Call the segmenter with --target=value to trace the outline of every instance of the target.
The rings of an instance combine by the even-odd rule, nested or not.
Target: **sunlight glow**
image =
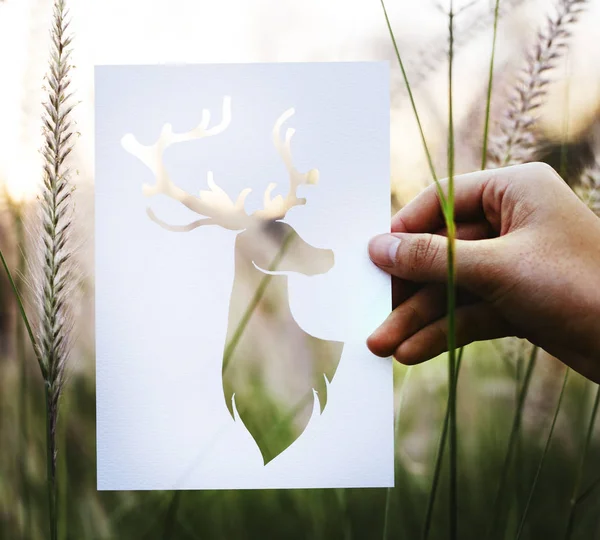
[[[40,187],[42,179],[42,164],[41,155],[37,152],[26,151],[21,147],[12,158],[10,163],[0,180],[1,188],[3,192],[5,190],[10,200],[16,203],[23,203],[34,199],[40,191]]]

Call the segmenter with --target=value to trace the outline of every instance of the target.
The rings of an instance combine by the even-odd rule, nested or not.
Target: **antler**
[[[228,229],[237,230],[245,228],[250,218],[245,212],[244,202],[251,190],[246,188],[239,195],[235,203],[229,197],[214,181],[212,172],[207,172],[207,181],[210,191],[201,191],[199,196],[191,195],[177,186],[171,181],[163,161],[163,156],[166,149],[177,143],[205,138],[222,133],[231,123],[231,98],[227,95],[223,100],[221,123],[209,129],[210,112],[204,108],[200,124],[189,132],[178,134],[174,133],[171,124],[165,124],[158,140],[151,146],[142,145],[131,133],[123,137],[122,146],[130,153],[142,161],[155,175],[156,183],[152,186],[145,184],[142,191],[146,197],[163,194],[181,203],[192,211],[206,217],[184,226],[172,226],[158,219],[150,208],[146,209],[150,218],[164,228],[176,232],[186,232],[205,224],[216,224]]]
[[[273,220],[282,219],[292,207],[306,204],[306,199],[297,197],[297,189],[300,185],[309,184],[317,185],[319,177],[319,173],[317,169],[312,169],[306,173],[301,173],[294,167],[291,149],[291,140],[296,131],[291,128],[286,129],[285,139],[282,141],[280,133],[283,125],[289,118],[295,114],[295,110],[292,108],[283,113],[276,122],[273,129],[273,142],[285,165],[289,174],[289,191],[285,198],[279,195],[271,199],[270,195],[276,186],[276,183],[271,183],[267,188],[264,195],[264,208],[254,213],[253,215],[262,219]]]

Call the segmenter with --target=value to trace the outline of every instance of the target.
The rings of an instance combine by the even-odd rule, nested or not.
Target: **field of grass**
[[[596,419],[600,396],[599,387],[527,343],[513,338],[474,344],[457,351],[450,331],[449,354],[412,368],[395,364],[396,428],[395,438],[396,480],[392,489],[138,492],[97,492],[96,487],[94,344],[77,338],[78,316],[93,325],[93,277],[81,278],[70,262],[79,226],[77,213],[71,213],[71,182],[68,155],[77,138],[69,117],[75,98],[69,97],[70,62],[68,53],[77,43],[70,41],[66,1],[56,0],[49,48],[51,52],[45,113],[45,171],[40,171],[44,196],[21,206],[5,196],[0,217],[0,246],[6,266],[0,268],[0,540],[29,540],[266,538],[381,539],[600,539],[600,443]],[[504,105],[493,104],[495,77],[498,71],[492,51],[475,147],[483,169],[547,158],[591,207],[600,210],[600,166],[592,159],[585,167],[572,165],[572,149],[564,141],[549,152],[536,127],[537,111],[543,103],[559,59],[568,53],[570,40],[590,3],[583,0],[557,0],[522,58],[515,59],[520,68]],[[447,66],[447,146],[443,160],[431,151],[424,131],[420,129],[432,182],[448,175],[449,190],[440,194],[449,231],[454,226],[452,181],[461,147],[453,113],[454,53],[463,43],[455,33],[455,20],[470,4],[456,9],[449,1],[447,13],[449,39],[443,63]],[[394,49],[394,69],[401,74],[408,104],[418,121],[423,113],[413,94],[399,43],[382,1],[383,13]],[[493,52],[504,3],[500,0],[490,7],[489,37]],[[42,213],[42,229],[24,228],[22,218]],[[449,286],[448,312],[454,312],[453,286]],[[78,314],[65,311],[77,298]],[[24,297],[23,314],[15,289]],[[454,260],[450,233],[448,258]]]

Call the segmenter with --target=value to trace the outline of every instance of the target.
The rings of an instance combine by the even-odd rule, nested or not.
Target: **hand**
[[[534,163],[464,175],[455,177],[455,214],[457,229],[456,254],[456,280],[458,295],[456,314],[457,347],[476,341],[511,336],[526,338],[592,380],[600,383],[600,220],[578,198],[552,168],[544,164]],[[433,184],[392,218],[392,233],[374,237],[368,246],[371,259],[381,268],[393,276],[393,310],[387,319],[369,338],[368,347],[379,356],[393,355],[404,364],[417,364],[447,351],[447,322],[446,299],[447,243],[440,203]],[[444,180],[441,185],[446,193],[447,185]]]

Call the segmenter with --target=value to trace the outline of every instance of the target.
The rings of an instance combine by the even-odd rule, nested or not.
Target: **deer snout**
[[[328,249],[312,248],[312,253],[308,256],[312,259],[307,266],[307,271],[303,272],[306,276],[324,274],[330,271],[334,265],[334,254],[332,250]]]

